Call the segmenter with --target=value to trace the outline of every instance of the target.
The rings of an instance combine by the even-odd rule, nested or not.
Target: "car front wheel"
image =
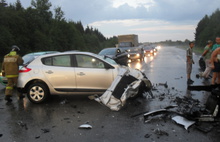
[[[46,87],[47,86],[41,83],[35,83],[31,85],[30,85],[28,89],[27,96],[30,101],[34,103],[41,103],[45,101],[46,101],[47,97],[48,99],[49,93],[48,88]]]

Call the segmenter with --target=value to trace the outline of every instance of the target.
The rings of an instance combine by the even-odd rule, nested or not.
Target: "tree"
[[[65,20],[64,15],[64,13],[61,9],[61,7],[58,7],[54,9],[55,13],[55,20],[60,21]]]
[[[196,29],[195,38],[197,46],[203,47],[206,43],[207,40],[213,40],[214,42],[215,38],[215,37],[220,36],[220,12],[218,8],[214,13],[210,16],[205,15],[199,22]]]

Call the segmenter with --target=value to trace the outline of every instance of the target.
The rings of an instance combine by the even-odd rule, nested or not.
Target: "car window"
[[[98,54],[101,55],[115,55],[116,53],[116,48],[108,48],[103,50]]]
[[[45,58],[43,60],[43,64],[53,66],[69,67],[71,66],[71,64],[70,55],[59,55],[61,56],[56,56]]]
[[[76,55],[77,66],[79,67],[86,68],[104,68],[105,66],[104,67],[104,62],[94,57],[86,55]]]

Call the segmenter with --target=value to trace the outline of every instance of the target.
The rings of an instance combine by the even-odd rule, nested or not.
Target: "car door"
[[[74,56],[76,57],[77,67],[75,68],[76,76],[76,81],[77,89],[80,91],[86,92],[87,91],[103,91],[110,87],[111,83],[112,83],[114,78],[113,75],[113,70],[115,69],[106,69],[105,66],[105,62],[95,57],[88,55],[78,54]]]
[[[54,89],[58,91],[70,92],[74,90],[76,88],[75,75],[75,71],[73,67],[72,66],[71,60],[71,56],[67,54],[68,55],[61,55],[53,56],[45,58],[42,60],[44,65],[43,66],[43,73],[45,76],[47,80]]]

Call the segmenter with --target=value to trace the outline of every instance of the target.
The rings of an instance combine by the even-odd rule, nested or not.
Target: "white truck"
[[[118,35],[118,48],[123,52],[127,52],[128,54],[128,62],[131,62],[133,60],[143,61],[144,59],[144,51],[142,47],[139,47],[138,39],[138,35],[132,34],[128,34],[130,35]]]
[[[132,34],[128,34],[130,35],[118,35],[118,47],[138,47],[139,46],[138,39],[138,35]]]

